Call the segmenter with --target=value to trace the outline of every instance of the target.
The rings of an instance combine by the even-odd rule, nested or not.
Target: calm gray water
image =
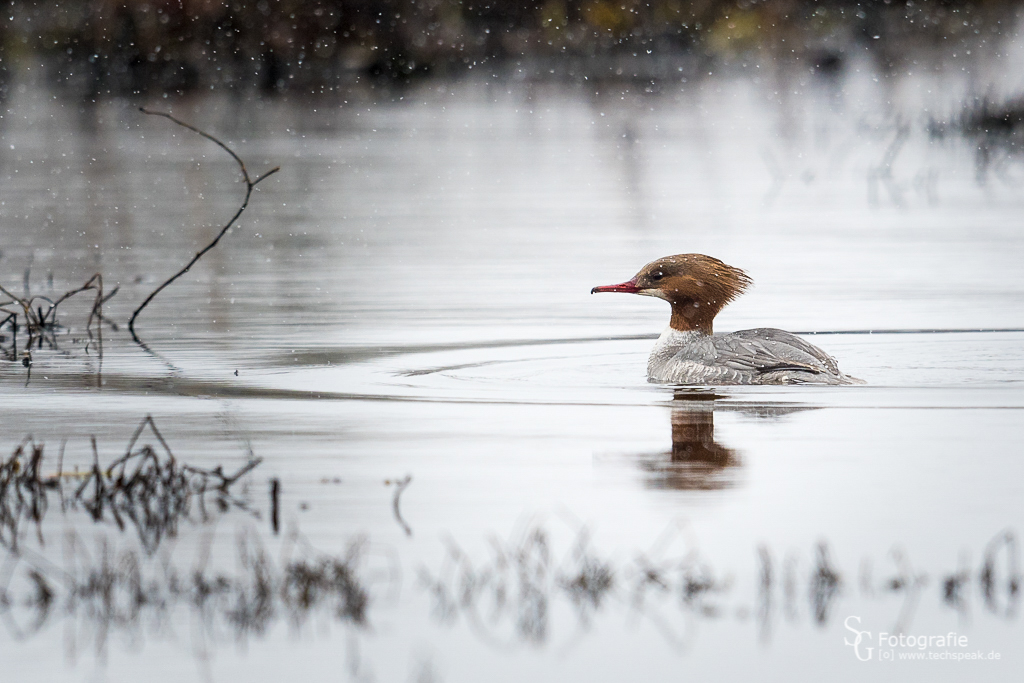
[[[231,160],[210,143],[119,100],[83,107],[53,96],[26,76],[0,123],[0,279],[9,290],[54,296],[98,273],[119,293],[105,305],[104,360],[84,348],[87,294],[61,306],[60,350],[35,349],[30,376],[18,361],[0,365],[0,451],[6,458],[28,434],[45,445],[44,473],[73,472],[60,491],[73,494],[92,462],[92,436],[102,466],[123,454],[139,420],[151,415],[178,462],[234,473],[253,456],[263,458],[219,508],[213,495],[172,530],[65,503],[52,491],[43,521],[3,535],[0,653],[13,681],[352,679],[361,681],[774,680],[1018,680],[1024,670],[1019,609],[1024,376],[1023,169],[1010,153],[979,170],[973,141],[929,138],[927,117],[951,118],[973,92],[1015,92],[1020,49],[1010,40],[998,55],[955,68],[883,75],[855,59],[835,81],[797,71],[741,70],[647,94],[621,84],[598,88],[512,80],[426,83],[395,93],[354,91],[335,100],[234,102],[217,96],[150,102],[225,138],[257,174],[280,164],[225,241],[144,310],[137,325],[152,354],[132,343],[123,324],[145,296],[207,242],[235,209],[244,189]],[[821,335],[813,338],[866,387],[673,389],[645,382],[646,353],[668,319],[663,302],[633,296],[589,296],[591,286],[623,281],[653,258],[680,252],[705,252],[748,271],[757,286],[718,317],[718,331],[766,325]],[[918,648],[879,643],[879,633],[956,638]],[[900,660],[913,653],[982,656],[982,661]],[[279,532],[271,531],[270,480],[280,481]],[[150,431],[140,439],[167,457]]]

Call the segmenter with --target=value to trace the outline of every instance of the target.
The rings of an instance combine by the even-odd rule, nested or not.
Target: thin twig
[[[407,486],[411,483],[412,479],[411,475],[407,475],[402,479],[393,481],[396,487],[393,499],[393,512],[396,519],[405,532],[407,536],[412,536],[412,530],[401,515],[399,504],[401,495]]]
[[[277,166],[252,180],[242,159],[230,148],[224,143],[215,137],[167,113],[139,108],[142,113],[166,118],[179,125],[215,143],[229,154],[237,163],[241,171],[246,187],[245,196],[239,208],[218,234],[206,247],[201,250],[180,270],[153,291],[132,314],[128,324],[133,340],[138,343],[142,343],[135,331],[134,322],[143,309],[164,289],[190,270],[193,265],[204,255],[216,246],[220,240],[235,223],[247,207],[253,190],[258,183],[280,170]]]

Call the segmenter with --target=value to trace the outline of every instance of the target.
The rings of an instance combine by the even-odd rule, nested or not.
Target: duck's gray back
[[[659,338],[649,358],[648,377],[651,382],[678,384],[853,384],[862,382],[843,374],[832,357],[793,334],[775,328],[759,328],[724,334],[707,335],[694,331],[682,332],[669,328]]]

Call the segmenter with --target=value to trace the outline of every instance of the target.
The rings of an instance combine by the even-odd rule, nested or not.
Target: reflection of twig
[[[827,545],[823,542],[817,547],[817,559],[816,566],[811,578],[811,599],[815,620],[819,626],[825,626],[828,621],[831,608],[840,591],[842,584],[842,577],[832,566]]]
[[[402,517],[400,510],[400,497],[402,493],[408,486],[411,482],[412,476],[408,475],[402,479],[397,479],[393,482],[396,487],[392,502],[394,515],[396,519],[405,532],[407,536],[412,536],[412,530]]]
[[[942,594],[944,603],[957,611],[961,619],[965,620],[969,619],[969,612],[965,589],[971,578],[968,555],[964,552],[960,555],[956,572],[945,577],[942,582]]]
[[[953,129],[975,143],[975,162],[976,180],[979,185],[984,185],[989,171],[993,172],[1001,179],[1009,184],[1013,182],[1007,175],[1009,162],[1020,153],[1021,126],[1024,122],[1024,102],[1019,97],[999,102],[994,101],[988,93],[982,97],[976,97],[964,103],[961,113],[954,120],[947,122],[932,121],[930,127],[933,137],[940,138]]]
[[[584,528],[579,531],[577,541],[572,553],[573,566],[570,571],[559,576],[558,585],[569,597],[577,611],[581,626],[585,628],[589,625],[591,615],[600,609],[605,598],[615,585],[615,575],[611,563],[593,554],[589,546],[589,532]]]
[[[785,182],[786,176],[776,159],[768,147],[762,147],[761,152],[761,156],[772,178],[772,182],[762,199],[763,205],[767,207],[774,203],[780,192]]]
[[[146,343],[140,340],[137,340],[137,345],[146,353],[159,361],[166,366],[172,375],[181,375],[181,369],[163,356],[150,348]]]
[[[41,535],[41,522],[46,513],[48,505],[47,488],[55,484],[54,479],[45,479],[40,476],[40,467],[43,457],[43,445],[35,443],[29,436],[15,450],[10,459],[0,462],[0,543],[16,550],[18,546],[20,522],[25,519],[36,524],[37,535]]]
[[[122,531],[130,522],[137,530],[144,549],[153,552],[165,536],[174,536],[180,519],[190,519],[193,503],[198,506],[200,519],[207,519],[206,493],[216,492],[221,511],[231,506],[247,510],[247,504],[231,496],[229,488],[261,462],[258,458],[252,459],[233,474],[225,474],[221,466],[208,470],[178,463],[151,417],[146,416],[134,433],[124,455],[105,468],[101,468],[96,439],[92,437],[92,465],[76,485],[68,498],[64,498],[63,443],[56,476],[45,477],[40,473],[44,447],[27,438],[8,460],[0,460],[0,544],[13,549],[18,547],[20,521],[24,519],[35,523],[41,541],[41,521],[48,508],[48,491],[57,490],[64,510],[81,506],[97,522],[110,518]],[[163,449],[160,454],[149,444],[135,447],[147,426]]]
[[[893,203],[897,206],[903,206],[903,197],[902,190],[893,178],[892,167],[898,155],[910,134],[910,125],[902,121],[897,123],[896,133],[892,141],[886,150],[879,164],[868,171],[869,202],[874,205],[878,205],[878,195],[877,186],[880,182],[887,190]]]
[[[933,206],[938,204],[939,200],[937,192],[937,185],[939,177],[939,172],[933,168],[927,168],[920,171],[916,174],[913,181],[913,185],[918,194],[924,196],[928,204]]]
[[[985,550],[984,561],[979,578],[986,605],[992,613],[1011,618],[1015,616],[1020,596],[1021,575],[1019,569],[1019,558],[1016,537],[1012,531],[1007,530],[990,541]],[[1002,587],[997,579],[997,562],[1000,552],[1004,550],[1006,576]],[[1001,604],[999,593],[1005,591],[1003,604]]]
[[[771,634],[773,607],[773,591],[774,575],[771,555],[767,546],[762,545],[757,549],[760,562],[760,578],[758,594],[758,605],[757,614],[760,627],[760,638],[763,643],[771,640]]]
[[[460,615],[483,641],[504,649],[519,645],[534,646],[558,639],[558,619],[567,613],[564,603],[574,609],[578,634],[588,630],[595,615],[611,602],[628,616],[641,616],[673,647],[683,649],[692,644],[701,623],[734,614],[744,620],[750,612],[746,602],[738,604],[729,573],[720,571],[702,557],[696,545],[680,543],[678,526],[671,527],[647,551],[624,564],[591,548],[587,529],[581,528],[562,568],[553,565],[560,542],[541,525],[534,524],[507,541],[495,538],[482,558],[463,551],[454,540],[444,540],[446,553],[436,574],[420,570],[420,585],[430,593],[433,616],[442,624],[453,625]],[[757,549],[760,567],[754,616],[760,623],[762,642],[770,639],[773,627],[805,618],[825,628],[843,594],[844,576],[836,566],[824,540],[816,546],[809,573],[796,549],[775,557],[764,544]],[[1016,614],[1021,588],[1015,535],[1008,530],[989,541],[975,582],[994,613],[1010,618]],[[894,633],[906,632],[927,585],[926,579],[897,548],[890,554],[897,570],[883,580],[872,581],[870,563],[861,564],[862,600],[868,602],[901,593],[903,599]],[[963,555],[958,573],[941,584],[939,598],[949,606],[973,579]],[[809,596],[809,615],[796,604]]]
[[[875,593],[873,579],[873,566],[870,557],[863,557],[859,569],[859,585],[861,594],[866,597],[875,598]]]
[[[915,574],[908,560],[900,548],[893,548],[891,555],[896,563],[899,573],[889,580],[887,588],[895,592],[905,592],[904,601],[892,630],[893,633],[905,633],[909,626],[920,598],[921,590],[927,582],[927,577],[922,574]]]
[[[167,113],[139,108],[144,114],[164,117],[181,126],[215,143],[230,155],[237,163],[241,171],[246,187],[245,195],[240,206],[230,220],[225,224],[217,235],[208,245],[198,252],[194,256],[184,267],[154,290],[133,313],[129,321],[129,329],[134,341],[141,342],[135,331],[134,325],[136,318],[157,294],[187,272],[204,254],[213,249],[246,209],[255,186],[271,175],[279,171],[281,167],[275,167],[254,179],[251,178],[243,161],[235,152],[224,143],[215,137]]]
[[[266,635],[276,621],[287,618],[296,628],[320,614],[340,624],[356,628],[366,627],[372,596],[363,543],[353,541],[343,555],[324,555],[311,549],[300,557],[274,563],[254,532],[242,532],[237,539],[238,561],[234,572],[211,568],[208,543],[200,548],[198,565],[188,570],[170,557],[153,560],[131,547],[118,548],[102,535],[94,551],[75,533],[66,535],[63,567],[31,551],[6,554],[0,573],[0,617],[14,636],[23,639],[38,632],[55,619],[66,617],[71,651],[76,637],[94,642],[98,653],[104,653],[114,634],[120,632],[136,645],[150,630],[146,624],[172,625],[187,612],[194,642],[203,648],[228,634],[237,641]]]

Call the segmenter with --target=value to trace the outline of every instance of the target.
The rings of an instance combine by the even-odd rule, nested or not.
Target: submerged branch
[[[111,292],[105,294],[102,274],[96,273],[81,286],[66,292],[55,300],[39,295],[32,296],[26,291],[25,297],[19,297],[0,285],[0,293],[10,299],[0,303],[0,314],[6,314],[0,322],[0,327],[9,323],[12,329],[12,348],[3,354],[13,361],[18,352],[16,348],[18,317],[23,317],[28,338],[22,357],[22,363],[29,368],[32,363],[31,350],[36,344],[40,349],[45,341],[51,348],[57,348],[55,332],[60,326],[57,320],[57,308],[64,302],[78,294],[88,291],[96,292],[86,325],[89,341],[86,346],[86,353],[95,341],[100,368],[97,374],[97,384],[101,383],[101,373],[103,354],[102,323],[106,323],[116,330],[116,326],[103,315],[102,306],[116,294],[119,288],[115,287]],[[95,337],[93,330],[94,320],[96,329]],[[8,306],[15,306],[14,311]]]
[[[221,239],[236,222],[247,207],[253,190],[258,183],[280,170],[280,167],[275,167],[254,179],[251,178],[243,161],[235,152],[219,139],[167,113],[139,108],[142,113],[165,118],[215,143],[232,157],[238,165],[246,185],[246,192],[240,206],[228,222],[223,226],[218,234],[208,245],[198,252],[194,256],[185,266],[154,290],[133,313],[129,321],[128,327],[133,339],[136,343],[143,344],[136,333],[134,325],[136,319],[143,309],[164,289],[190,270],[201,257],[216,246]]]

